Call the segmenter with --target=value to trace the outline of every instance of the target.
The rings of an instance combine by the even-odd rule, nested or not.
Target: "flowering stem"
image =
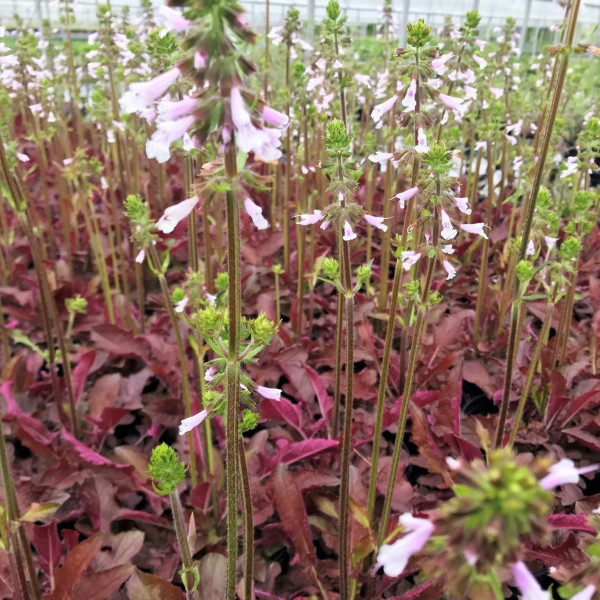
[[[535,211],[536,202],[542,179],[551,136],[557,114],[569,59],[569,54],[573,40],[581,0],[573,0],[567,31],[564,49],[556,59],[561,62],[557,69],[556,85],[552,90],[551,104],[540,143],[540,153],[534,171],[532,184],[527,201],[524,206],[525,214],[525,220],[521,235],[521,244],[518,261],[525,258]],[[495,437],[494,447],[499,448],[502,444],[508,409],[515,360],[520,337],[518,329],[519,318],[518,314],[522,308],[522,304],[517,304],[519,284],[513,272],[513,301],[511,317],[511,325],[509,334],[507,362],[502,399]]]
[[[341,240],[342,252],[341,273],[344,296],[344,310],[346,325],[345,407],[343,431],[340,492],[339,547],[340,584],[340,596],[342,600],[349,600],[349,587],[348,572],[350,551],[349,546],[349,488],[351,449],[352,425],[354,361],[353,357],[354,343],[354,302],[352,284],[350,250],[350,241]],[[341,157],[338,157],[338,175],[341,182],[344,178]],[[342,196],[342,207],[345,208],[345,200]]]
[[[341,367],[342,341],[344,314],[344,303],[340,294],[337,294],[337,301],[336,328],[335,357],[334,377],[333,420],[333,425],[332,429],[334,437],[337,437],[339,429],[339,420],[341,388]],[[341,237],[338,237],[338,256],[342,256]]]
[[[239,448],[238,452],[243,513],[244,533],[244,599],[253,600],[253,574],[254,552],[254,532],[252,506],[252,500],[244,446],[243,438],[240,434],[239,441]]]
[[[168,288],[168,284],[164,275],[160,270],[161,262],[154,247],[151,243],[149,246],[150,261],[151,260],[155,271],[158,275],[159,282],[163,296],[171,322],[175,338],[181,371],[182,391],[185,418],[192,417],[187,360],[184,345],[179,326],[179,320],[174,310]],[[190,467],[192,483],[192,487],[196,487],[198,481],[197,474],[195,445],[193,432],[189,431],[187,436],[188,440]]]
[[[290,262],[290,255],[289,206],[291,199],[291,170],[292,166],[291,149],[291,124],[289,124],[286,130],[285,147],[285,180],[283,208],[284,262],[285,270],[289,272]],[[290,117],[291,101],[290,73],[291,47],[289,43],[286,47],[285,77],[286,83],[285,89],[288,91],[288,97],[286,105],[286,114],[289,122]]]
[[[226,600],[236,600],[237,551],[238,487],[237,475],[238,467],[238,413],[240,402],[240,363],[241,289],[239,229],[239,207],[232,187],[226,193],[227,238],[228,242],[228,276],[229,281],[228,310],[229,333],[226,378],[227,399],[226,430],[226,477],[227,499],[227,583]],[[226,157],[226,165],[235,169],[235,150],[233,145],[229,157]],[[251,573],[246,572],[245,577],[252,577]]]
[[[524,409],[531,387],[534,375],[536,371],[543,344],[544,344],[550,328],[551,319],[555,305],[558,288],[555,282],[547,307],[541,330],[532,356],[530,362],[526,378],[516,412],[509,440],[507,445],[510,449],[513,447]]]
[[[390,473],[378,535],[378,544],[382,544],[386,534],[391,508],[392,497],[398,468],[400,453],[402,447],[410,398],[412,391],[422,327],[425,320],[426,312],[425,302],[429,296],[432,282],[435,263],[435,258],[428,260],[426,277],[421,293],[422,302],[419,306],[408,363],[397,426],[397,431],[394,443]]]
[[[199,600],[198,591],[196,587],[192,570],[194,567],[190,550],[188,544],[182,508],[178,492],[170,492],[169,497],[171,504],[176,534],[184,570],[182,577],[185,587],[188,592],[192,589],[192,596],[195,600]]]

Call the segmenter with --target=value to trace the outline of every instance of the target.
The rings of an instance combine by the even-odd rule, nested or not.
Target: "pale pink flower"
[[[207,56],[204,52],[198,51],[194,54],[194,68],[198,70],[201,70],[206,68],[207,64]]]
[[[468,233],[480,235],[486,239],[489,239],[484,230],[484,227],[490,227],[482,223],[475,223],[473,224],[460,224],[460,228]]]
[[[444,240],[450,240],[457,236],[457,230],[453,228],[451,220],[446,211],[442,209],[441,214],[442,230],[440,234]]]
[[[138,82],[130,84],[128,91],[123,94],[119,101],[121,108],[124,113],[132,113],[140,111],[163,95],[168,89],[179,77],[181,72],[176,68],[174,68],[146,82]]]
[[[469,201],[468,197],[463,197],[461,198],[455,197],[454,200],[458,209],[463,213],[469,215],[470,215],[472,211],[469,207]]]
[[[265,398],[277,401],[280,401],[281,398],[282,390],[277,388],[270,388],[262,386],[257,386],[257,392]]]
[[[574,484],[578,483],[580,475],[594,471],[598,469],[600,465],[591,465],[577,469],[571,459],[563,458],[557,463],[551,466],[547,475],[539,481],[540,486],[545,489],[550,490],[558,486],[569,483]]]
[[[356,81],[360,84],[364,85],[370,88],[370,77],[366,75],[356,74],[354,76]]]
[[[474,54],[475,55],[472,55],[473,60],[476,62],[481,69],[485,68],[487,66],[487,62],[485,59]]]
[[[432,534],[434,530],[434,525],[428,520],[413,517],[410,513],[404,513],[399,520],[400,524],[404,526],[409,533],[402,537],[392,544],[385,544],[380,547],[377,559],[377,565],[382,566],[386,575],[390,577],[398,577],[405,569],[408,562],[413,555],[422,550]]]
[[[501,88],[490,87],[489,89],[493,96],[497,99],[501,98],[504,94],[504,90]]]
[[[451,244],[446,244],[441,247],[443,253],[451,255],[452,254],[455,252],[454,249]]]
[[[444,105],[451,109],[455,110],[460,108],[462,104],[462,100],[440,93],[439,98]]]
[[[559,238],[555,238],[548,236],[544,236],[544,238],[547,244],[548,248],[548,250],[552,250],[555,246]]]
[[[572,596],[570,600],[592,600],[593,595],[596,591],[596,587],[590,584],[582,590],[576,594]]]
[[[217,373],[217,369],[213,366],[212,366],[206,370],[205,374],[204,379],[206,382],[210,382],[214,379],[214,375]]]
[[[526,254],[530,256],[533,256],[535,253],[535,247],[533,242],[534,241],[530,239],[526,250]]]
[[[386,113],[394,106],[398,99],[398,95],[395,95],[374,107],[371,113],[372,119],[377,122],[380,121],[382,116]]]
[[[446,459],[446,463],[448,467],[452,470],[456,470],[460,468],[461,464],[462,463],[458,460],[450,456],[449,455]]]
[[[282,154],[278,148],[280,144],[281,131],[277,129],[259,128],[255,127],[248,112],[247,113],[241,93],[238,87],[233,87],[231,91],[231,109],[232,119],[237,133],[236,140],[240,149],[244,152],[248,152],[253,151],[257,159],[268,162],[276,160],[280,158]]]
[[[170,157],[170,147],[172,143],[182,138],[195,121],[195,117],[191,115],[174,121],[163,121],[158,123],[157,129],[152,136],[146,143],[146,154],[149,159],[155,158],[160,164],[166,162]]]
[[[442,263],[445,270],[446,270],[447,274],[447,280],[449,280],[453,279],[456,275],[456,270],[450,262],[446,260],[445,259]]]
[[[190,26],[191,22],[183,17],[181,13],[165,5],[163,5],[158,8],[158,13],[162,19],[162,23],[168,30],[179,31],[185,31]]]
[[[447,71],[446,62],[451,59],[455,54],[451,52],[432,60],[432,67],[436,70],[439,75],[443,75]]]
[[[30,162],[30,160],[29,156],[23,153],[17,152],[16,155],[17,159],[21,162],[26,163],[26,162]]]
[[[262,208],[255,203],[248,197],[244,199],[244,206],[248,215],[250,216],[253,222],[257,229],[262,230],[268,228],[269,224],[262,214]]]
[[[412,78],[404,98],[402,101],[402,105],[406,108],[405,112],[410,112],[415,110],[416,104],[416,97],[415,99],[416,91],[416,80]]]
[[[512,565],[512,568],[515,582],[522,594],[522,600],[550,600],[550,596],[549,592],[544,591],[524,563],[520,561]]]
[[[267,106],[264,106],[262,113],[264,120],[271,125],[280,129],[283,129],[287,127],[289,123],[289,119],[286,115]]]
[[[328,228],[330,224],[330,221],[328,220],[326,220],[322,222],[320,226],[320,229],[324,230]]]
[[[364,214],[364,218],[370,225],[375,227],[385,232],[388,228],[388,226],[384,224],[384,217],[378,217],[367,214]]]
[[[411,199],[418,191],[418,187],[413,187],[393,196],[399,200],[400,207],[403,209],[405,208],[405,202]]]
[[[421,254],[417,252],[411,251],[401,251],[401,257],[402,265],[403,269],[407,271],[421,258]]]
[[[179,426],[179,435],[183,435],[186,433],[191,431],[205,420],[208,414],[207,410],[202,410],[202,411],[190,417],[186,418],[182,420]]]
[[[143,249],[141,250],[140,250],[135,259],[135,263],[136,262],[140,264],[143,263],[145,256],[145,250]]]
[[[415,147],[415,151],[418,153],[424,153],[428,152],[430,148],[429,149],[427,138],[424,132],[423,128],[419,128],[417,138],[418,143]]]
[[[194,196],[190,198],[171,206],[167,207],[159,220],[155,224],[156,228],[167,234],[172,232],[180,221],[188,216],[199,201],[199,196]]]
[[[295,218],[299,219],[297,222],[298,225],[313,225],[320,221],[324,218],[324,214],[319,210],[314,210],[312,215],[311,213],[296,215]]]
[[[185,116],[193,110],[198,103],[198,99],[187,96],[178,101],[171,101],[163,100],[157,105],[158,121],[173,121]]]
[[[306,91],[309,92],[315,89],[322,84],[324,80],[324,75],[319,75],[321,76],[314,77],[308,80],[306,88]]]
[[[182,300],[177,303],[175,307],[175,312],[179,313],[183,312],[189,301],[188,295],[187,297],[186,295]]]
[[[335,63],[334,61],[334,68],[337,69],[341,69],[343,65],[342,64],[339,60],[336,59]]]
[[[346,241],[350,241],[356,238],[357,236],[355,232],[353,230],[349,222],[345,220],[344,225],[344,231],[343,240]]]
[[[368,157],[371,162],[377,163],[381,163],[386,161],[392,159],[394,155],[393,153],[381,152],[378,151],[374,154],[372,154]]]
[[[187,132],[183,135],[182,140],[182,149],[187,152],[188,152],[194,149],[195,145],[192,139],[188,133]]]
[[[323,71],[326,69],[327,65],[326,59],[324,57],[320,57],[315,63],[315,65],[319,70]]]

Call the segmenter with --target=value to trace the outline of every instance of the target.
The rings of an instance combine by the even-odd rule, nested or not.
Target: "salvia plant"
[[[600,398],[598,340],[600,335],[599,196],[598,34],[582,20],[582,0],[559,0],[552,7],[560,19],[536,41],[516,17],[494,25],[475,9],[434,29],[422,15],[400,31],[395,3],[386,0],[363,35],[337,0],[328,1],[319,24],[305,21],[300,5],[278,14],[267,0],[259,35],[235,0],[169,0],[164,6],[95,4],[95,29],[85,30],[73,1],[59,0],[56,21],[31,22],[17,13],[0,35],[0,474],[0,597],[18,600],[307,598],[336,599],[600,600]]]

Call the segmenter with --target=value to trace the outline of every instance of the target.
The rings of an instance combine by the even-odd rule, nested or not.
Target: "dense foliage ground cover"
[[[174,0],[154,14],[147,3],[140,23],[99,6],[99,28],[77,52],[68,33],[75,22],[70,0],[61,0],[67,37],[57,45],[50,30],[5,32],[15,43],[0,46],[0,193],[0,384],[2,505],[0,511],[0,597],[43,600],[299,598],[502,599],[600,598],[600,444],[598,336],[600,332],[599,197],[595,187],[600,135],[595,96],[600,78],[595,49],[576,25],[580,0],[565,2],[558,44],[536,56],[521,56],[514,20],[482,41],[477,12],[434,32],[422,20],[408,26],[405,48],[396,49],[397,31],[389,1],[384,4],[377,39],[354,40],[335,0],[315,32],[302,29],[296,10],[257,44],[240,7],[230,0]]]

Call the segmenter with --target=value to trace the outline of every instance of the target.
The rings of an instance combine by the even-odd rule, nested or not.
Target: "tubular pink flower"
[[[270,388],[262,386],[257,386],[257,392],[265,398],[277,401],[280,401],[282,392],[282,390],[277,388]]]
[[[321,76],[314,77],[310,79],[309,80],[306,87],[306,91],[309,92],[315,89],[322,84],[324,80],[324,75],[319,75]]]
[[[419,128],[417,138],[418,143],[415,147],[415,151],[418,153],[424,153],[428,152],[430,148],[429,149],[427,138],[423,129],[424,128]]]
[[[459,109],[462,104],[462,100],[440,93],[439,98],[444,105],[453,110]]]
[[[544,236],[544,238],[547,244],[548,248],[548,250],[550,250],[554,248],[559,238],[555,238],[548,236]]]
[[[526,250],[526,255],[533,256],[535,253],[535,247],[533,242],[534,241],[530,239]]]
[[[450,240],[457,236],[457,230],[453,228],[452,223],[446,211],[442,209],[441,214],[442,230],[440,234],[444,240]]]
[[[319,210],[314,210],[312,215],[311,213],[296,215],[295,218],[299,219],[297,222],[298,225],[308,226],[306,225],[313,225],[322,220],[324,217],[323,213]]]
[[[213,380],[214,376],[217,372],[216,368],[211,366],[210,368],[206,370],[205,374],[204,379],[206,382],[210,382]]]
[[[456,275],[456,270],[450,262],[446,260],[445,259],[442,263],[445,270],[446,270],[447,274],[447,280],[449,280],[453,279]]]
[[[480,235],[486,239],[489,239],[484,230],[484,227],[490,227],[482,223],[475,223],[473,224],[460,224],[460,228],[468,233]]]
[[[469,198],[467,197],[463,197],[461,198],[455,197],[454,200],[458,209],[463,213],[469,215],[470,215],[472,211],[471,210],[469,206]]]
[[[405,207],[405,202],[411,199],[418,191],[418,187],[412,187],[394,196],[394,198],[398,198],[400,206],[403,210]]]
[[[374,107],[371,113],[372,119],[377,122],[380,121],[381,117],[386,113],[394,106],[398,99],[398,95],[395,95]]]
[[[330,224],[330,221],[328,220],[326,220],[322,222],[320,226],[320,229],[324,230],[328,228]]]
[[[165,5],[163,5],[158,8],[158,14],[163,18],[163,24],[167,29],[175,31],[185,31],[190,26],[191,22],[183,17],[181,13]]]
[[[403,269],[407,271],[421,258],[421,254],[417,252],[411,251],[401,251],[401,257],[402,265]]]
[[[415,97],[416,91],[416,80],[412,78],[410,83],[405,96],[402,101],[402,105],[406,108],[406,112],[414,111],[416,106],[416,101]]]
[[[163,215],[161,217],[155,224],[156,228],[167,234],[172,232],[180,221],[188,216],[199,201],[199,196],[194,196],[190,198],[166,208]]]
[[[17,152],[16,155],[17,159],[21,162],[25,163],[30,162],[30,160],[29,156],[23,153]]]
[[[558,486],[569,483],[574,484],[578,483],[580,475],[597,470],[600,465],[591,465],[577,469],[571,459],[563,458],[557,463],[551,466],[547,475],[539,481],[540,486],[547,490],[551,490]]]
[[[345,220],[344,225],[344,231],[343,240],[346,241],[350,241],[356,238],[357,236],[355,232],[353,230],[349,222]]]
[[[195,121],[195,117],[191,115],[174,121],[164,121],[159,123],[156,130],[150,139],[146,144],[146,154],[148,158],[154,158],[160,163],[166,162],[170,157],[170,145],[174,142],[182,138]]]
[[[140,264],[143,263],[145,256],[145,250],[143,249],[141,250],[140,250],[135,259],[135,263],[136,262]]]
[[[381,163],[386,161],[392,159],[394,155],[393,153],[381,152],[377,151],[376,153],[372,154],[368,157],[371,162],[377,163]]]
[[[390,577],[398,577],[405,569],[411,557],[423,548],[432,534],[435,526],[428,520],[413,517],[410,513],[404,513],[399,520],[400,524],[404,526],[409,533],[390,545],[386,544],[382,545],[379,551],[377,559],[377,565],[382,566],[386,575]]]
[[[596,587],[593,585],[588,585],[588,586],[576,594],[572,596],[570,600],[592,600],[593,595],[596,591]]]
[[[248,215],[250,216],[253,222],[257,229],[261,230],[265,229],[269,227],[269,223],[264,217],[262,213],[262,208],[255,203],[248,197],[244,199],[244,206]]]
[[[481,57],[478,56],[474,54],[475,55],[472,55],[473,60],[476,62],[481,69],[485,68],[487,65],[487,61]]]
[[[182,100],[173,102],[164,100],[159,103],[157,107],[158,117],[158,122],[169,121],[173,121],[185,116],[195,108],[199,99],[186,96]]]
[[[202,410],[202,411],[190,417],[186,418],[182,420],[179,426],[179,435],[183,435],[188,432],[192,431],[193,429],[199,425],[204,421],[208,414],[207,410]]]
[[[177,303],[175,308],[175,312],[179,313],[183,312],[185,308],[189,301],[189,300],[188,296],[185,296],[182,300]]]
[[[433,59],[431,64],[434,69],[441,75],[447,71],[446,62],[451,59],[454,55],[454,53],[450,52],[439,57],[435,59]]]
[[[198,70],[201,70],[206,68],[207,64],[207,56],[204,52],[198,51],[194,54],[194,68]]]
[[[283,129],[287,127],[289,123],[289,119],[286,115],[267,106],[263,107],[263,117],[265,121],[271,125],[280,129]]]
[[[259,129],[254,126],[250,116],[245,107],[241,93],[238,87],[234,87],[231,91],[231,110],[232,118],[237,134],[236,140],[240,149],[244,152],[254,152],[256,159],[268,162],[276,160],[280,158],[282,154],[278,148],[281,143],[279,139],[282,131],[264,128]]]
[[[375,227],[385,232],[388,228],[388,226],[384,224],[384,217],[378,217],[367,214],[364,214],[364,218],[370,225]]]
[[[178,68],[174,68],[146,82],[138,82],[130,84],[128,91],[123,94],[119,101],[121,108],[124,113],[134,113],[142,110],[154,101],[161,97],[176,80],[180,75]]]
[[[441,247],[443,253],[451,255],[452,254],[455,252],[454,249],[451,244],[446,244]]]
[[[366,75],[356,74],[354,76],[356,81],[360,84],[364,85],[370,88],[370,77]]]
[[[515,582],[522,594],[522,600],[550,600],[550,594],[543,590],[535,578],[523,562],[519,561],[512,566]]]

